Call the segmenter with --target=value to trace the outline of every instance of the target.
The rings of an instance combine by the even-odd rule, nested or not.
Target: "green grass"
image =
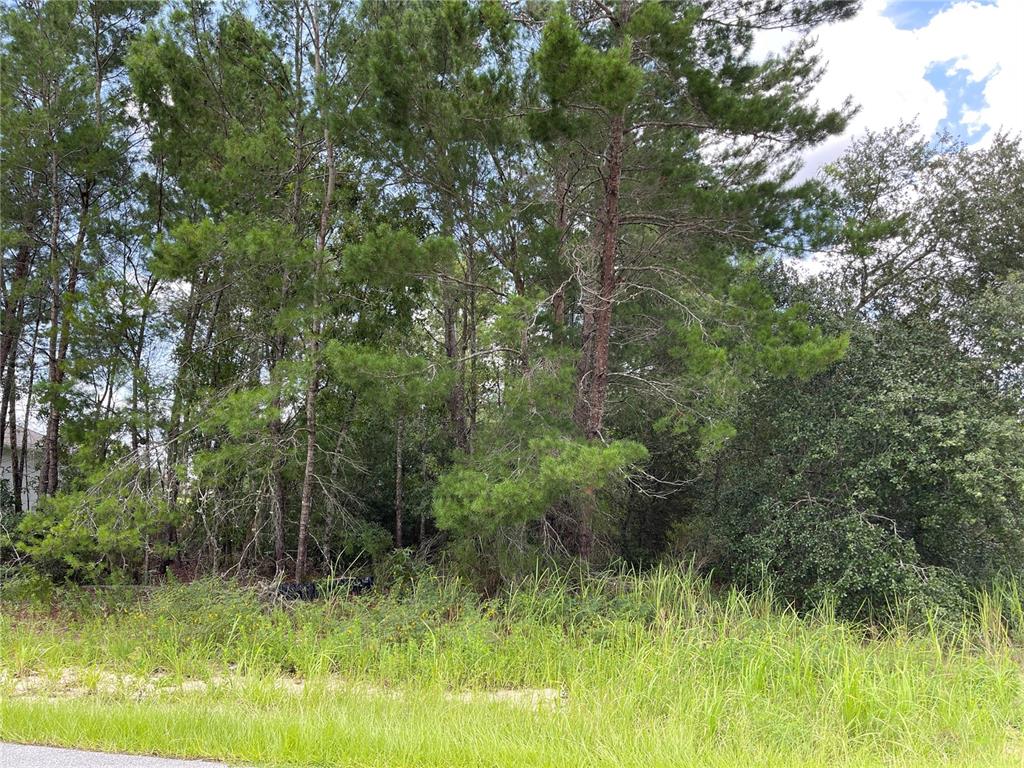
[[[987,597],[980,618],[955,630],[895,628],[885,633],[836,621],[825,611],[807,618],[779,608],[768,595],[714,594],[707,583],[683,571],[663,570],[643,576],[628,574],[586,579],[539,577],[492,601],[479,601],[455,582],[426,578],[391,594],[272,610],[244,588],[213,582],[160,588],[143,601],[113,610],[96,600],[48,611],[5,605],[0,666],[0,739],[192,757],[211,757],[258,765],[421,766],[1008,766],[1024,766],[1024,678],[1020,653],[1006,627],[1020,617],[1019,594]],[[496,699],[485,692],[506,689],[559,689],[564,695],[548,702]],[[188,680],[206,680],[206,686],[181,685]]]

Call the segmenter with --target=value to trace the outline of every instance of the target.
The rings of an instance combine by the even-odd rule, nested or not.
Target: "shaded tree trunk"
[[[49,263],[51,291],[50,304],[48,355],[48,380],[52,383],[57,377],[56,362],[57,358],[60,287],[60,266],[58,249],[61,215],[56,151],[52,151],[50,155],[51,214],[49,248]],[[44,452],[39,481],[39,496],[49,494],[49,466],[51,459],[56,453],[56,433],[51,434],[51,424],[48,419],[47,431],[44,441]],[[57,141],[51,130],[51,141]],[[51,401],[54,395],[51,391],[50,395]]]
[[[311,512],[316,448],[316,398],[319,376],[319,320],[316,315],[319,310],[316,284],[319,280],[324,259],[337,173],[333,141],[326,121],[323,130],[327,175],[321,209],[313,278],[312,316],[307,344],[307,355],[310,368],[307,382],[305,402],[307,426],[307,443],[298,537],[296,564],[296,581],[305,579],[307,565],[308,533]],[[316,4],[311,7],[311,29],[313,41],[315,81],[319,82],[322,74],[322,54],[323,50]],[[322,105],[318,105],[323,120]]]
[[[308,550],[308,532],[311,513],[315,467],[316,435],[316,397],[318,384],[317,361],[318,347],[314,335],[307,347],[307,354],[310,360],[311,369],[307,383],[305,402],[307,441],[299,523],[295,575],[296,581],[301,581],[306,577]]]
[[[8,355],[16,354],[17,344],[20,337],[25,301],[22,291],[33,260],[34,250],[29,244],[34,230],[34,223],[27,211],[22,224],[24,241],[17,249],[14,266],[11,276],[11,289],[4,297],[2,325],[2,334],[0,334],[0,370],[6,370]],[[33,200],[38,193],[38,183],[34,174],[29,194]]]
[[[555,226],[558,233],[558,258],[560,264],[564,256],[568,227],[568,197],[569,187],[567,167],[561,163],[555,170]],[[552,297],[552,320],[555,327],[555,341],[562,341],[564,333],[566,297],[564,284],[560,284],[556,289]]]
[[[10,449],[11,453],[10,457],[12,472],[12,487],[14,511],[16,518],[22,513],[22,478],[21,465],[19,460],[15,377],[15,356],[11,355],[9,359],[6,380],[5,394],[10,403],[9,426]],[[0,420],[0,433],[4,423]]]
[[[574,422],[589,440],[600,436],[607,396],[609,352],[613,303],[616,284],[616,261],[619,226],[619,195],[621,179],[624,138],[624,118],[619,115],[612,118],[604,166],[603,202],[600,223],[597,274],[592,286],[584,286],[584,300],[583,351],[577,369],[576,400],[574,410]]]
[[[181,444],[184,416],[185,381],[181,380],[187,368],[188,360],[192,353],[201,309],[200,295],[207,281],[207,273],[204,269],[200,274],[197,282],[191,285],[188,308],[182,339],[179,349],[179,365],[175,381],[166,444],[166,479],[168,503],[172,514],[176,511],[180,485],[180,481],[177,472],[177,466],[185,457],[185,451]],[[173,522],[168,524],[164,531],[167,547],[172,548],[177,542],[177,529]],[[161,569],[164,573],[171,560],[164,560]]]
[[[293,106],[295,128],[293,138],[293,164],[295,176],[292,188],[291,212],[296,240],[301,241],[303,230],[301,205],[303,153],[302,149],[304,100],[302,80],[303,76],[303,55],[302,46],[304,17],[300,0],[295,0],[293,7],[294,16],[293,47],[293,68],[295,100]],[[285,461],[283,446],[283,426],[280,418],[274,418],[269,425],[272,455],[271,484],[271,508],[274,543],[275,568],[278,574],[284,573],[286,555],[284,525],[287,514],[283,472]],[[271,370],[287,355],[288,337],[282,333],[272,338],[269,364]],[[290,273],[286,264],[280,290],[280,307],[284,308],[291,288]],[[280,410],[282,403],[280,396],[275,396],[273,403],[275,409]]]
[[[403,525],[404,505],[403,482],[403,459],[402,455],[403,441],[403,419],[400,413],[396,419],[395,442],[395,455],[396,459],[395,480],[395,493],[394,532],[395,548],[403,548]]]
[[[41,485],[42,496],[56,493],[58,486],[59,433],[62,416],[61,388],[64,382],[66,361],[70,345],[71,327],[71,308],[69,304],[77,293],[80,265],[84,249],[91,203],[89,188],[81,194],[80,219],[65,286],[61,292],[59,262],[53,265],[54,273],[52,282],[49,377],[49,405],[44,449],[43,478]],[[56,248],[56,234],[50,243]]]
[[[271,470],[271,511],[274,542],[274,551],[275,569],[278,575],[284,573],[286,559],[284,529],[285,501],[285,492],[282,474],[284,460],[281,450],[281,427],[279,419],[274,419],[269,426],[274,453]]]
[[[29,479],[25,476],[28,458],[29,431],[28,426],[32,411],[33,392],[35,379],[35,362],[40,330],[41,318],[37,313],[35,320],[32,339],[27,363],[28,377],[25,390],[25,404],[22,425],[22,436],[19,456],[12,455],[12,462],[16,460],[18,464],[18,469],[22,479],[23,492],[28,488]],[[23,501],[23,506],[28,506],[27,499]],[[12,403],[12,408],[16,406],[16,403]]]
[[[615,115],[611,121],[603,169],[603,196],[598,237],[598,257],[596,261],[596,272],[589,284],[582,286],[583,321],[582,348],[577,368],[576,395],[573,416],[574,423],[588,440],[597,440],[601,435],[607,397],[612,313],[616,280],[617,243],[620,223],[619,198],[623,161],[625,123],[623,115]],[[578,509],[578,554],[585,559],[592,557],[594,542],[593,521],[597,508],[597,501],[593,489],[585,489]]]
[[[455,298],[449,295],[445,297],[443,312],[445,354],[451,366],[454,376],[447,400],[448,412],[453,444],[457,449],[464,450],[468,449],[468,439],[465,410],[465,396],[462,370],[464,366],[461,362],[457,334],[457,304]]]

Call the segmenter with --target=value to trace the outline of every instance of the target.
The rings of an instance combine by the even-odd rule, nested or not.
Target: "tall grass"
[[[1021,593],[1011,585],[982,597],[977,617],[956,625],[889,626],[885,631],[838,622],[827,608],[802,617],[775,601],[769,591],[716,593],[706,580],[686,570],[664,569],[645,574],[623,571],[598,577],[569,573],[543,573],[483,602],[455,580],[425,577],[385,594],[271,608],[254,590],[218,581],[163,587],[127,605],[88,604],[42,611],[7,605],[2,622],[0,738],[230,759],[270,765],[398,765],[1015,766],[1024,765],[1024,675],[1014,633],[1024,629]],[[543,688],[561,692],[554,700],[508,699],[464,692]],[[128,676],[122,686],[95,685],[100,673]],[[67,670],[76,670],[76,686],[87,692],[68,693]],[[146,678],[161,681],[156,691],[139,689]],[[207,680],[199,689],[174,684],[184,680]],[[23,683],[33,677],[32,695],[25,695]],[[305,684],[281,686],[282,677]]]

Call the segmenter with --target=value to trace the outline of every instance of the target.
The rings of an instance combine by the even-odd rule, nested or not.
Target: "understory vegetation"
[[[626,568],[617,572],[538,574],[485,601],[463,583],[426,572],[396,582],[390,591],[283,606],[258,588],[211,580],[139,591],[104,590],[27,598],[26,585],[5,592],[0,688],[0,739],[174,755],[213,757],[262,765],[411,766],[547,765],[784,766],[973,766],[1017,768],[1024,757],[1024,601],[1011,585],[985,595],[962,623],[912,623],[897,607],[887,629],[838,621],[827,605],[805,616],[784,607],[768,586],[758,592],[720,591],[691,570],[659,569],[642,575]]]

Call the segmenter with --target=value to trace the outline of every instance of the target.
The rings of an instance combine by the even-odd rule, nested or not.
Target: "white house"
[[[23,509],[29,509],[36,504],[39,480],[39,469],[41,462],[44,435],[30,428],[27,432],[27,440],[28,448],[26,456],[26,464],[22,482],[22,503]],[[3,454],[0,460],[0,480],[6,487],[8,491],[13,491],[12,460],[12,453],[9,432],[5,428],[3,436]],[[18,451],[21,452],[22,433],[19,429],[18,442]]]

